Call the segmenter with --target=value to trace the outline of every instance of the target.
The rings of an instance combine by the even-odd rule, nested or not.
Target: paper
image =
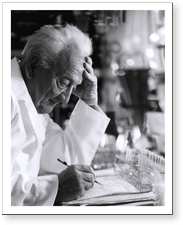
[[[154,197],[154,193],[150,192],[145,193],[141,193],[138,189],[131,184],[121,178],[120,175],[112,175],[110,176],[105,176],[97,177],[97,181],[98,181],[103,184],[102,186],[96,183],[95,183],[94,187],[88,190],[84,196],[79,199],[72,201],[67,202],[63,202],[62,205],[99,205],[123,203],[132,202],[143,201],[152,200]]]
[[[94,206],[101,205],[118,205],[116,204],[125,205],[131,203],[132,206],[132,202],[135,205],[142,205],[148,202],[150,202],[152,203],[155,199],[154,193],[150,192],[147,193],[136,193],[130,194],[114,195],[102,197],[96,198],[87,199],[83,200],[78,200],[66,202],[62,205],[96,205]]]
[[[97,181],[99,181],[102,185],[95,183],[93,188],[88,190],[84,196],[79,199],[81,200],[91,198],[99,197],[104,196],[112,195],[116,194],[129,193],[135,193],[140,191],[131,184],[121,178],[120,175],[115,175],[113,176],[105,176],[97,177]]]

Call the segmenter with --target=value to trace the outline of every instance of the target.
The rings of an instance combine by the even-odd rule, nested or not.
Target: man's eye
[[[57,87],[60,88],[62,87],[60,83],[59,79],[57,79]]]
[[[57,81],[57,85],[59,88],[63,88],[68,86],[69,84],[70,83],[66,81],[62,81],[62,83],[58,78]]]

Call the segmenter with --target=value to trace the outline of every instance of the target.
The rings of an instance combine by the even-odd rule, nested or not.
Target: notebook
[[[62,205],[90,205],[121,204],[128,203],[154,200],[155,196],[153,192],[141,192],[135,187],[127,181],[121,178],[121,176],[117,174],[105,175],[97,176],[97,181],[99,181],[102,185],[95,183],[93,188],[89,189],[85,194],[84,196],[76,200],[66,202],[62,202]]]

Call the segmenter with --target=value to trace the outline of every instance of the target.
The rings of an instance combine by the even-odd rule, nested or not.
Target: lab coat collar
[[[37,112],[31,97],[29,93],[25,83],[21,72],[20,67],[18,63],[18,59],[17,58],[13,58],[11,61],[11,88],[18,101],[22,101],[23,100],[29,109],[30,111],[30,108],[32,112],[36,117],[37,113]]]
[[[11,78],[13,82],[12,81],[13,85],[12,87],[11,85],[11,88],[16,96],[19,100],[24,100],[27,98],[27,94],[29,96],[28,90],[25,83],[21,72],[20,67],[18,63],[19,60],[17,58],[13,58],[11,61]]]
[[[44,133],[42,127],[42,115],[38,114],[31,97],[26,86],[25,82],[24,82],[20,68],[18,64],[17,58],[13,58],[11,61],[11,85],[12,83],[11,88],[19,103],[20,102],[25,102],[19,106],[24,108],[24,117],[27,117],[27,121],[29,118],[34,129],[35,135],[40,141],[40,144],[44,139],[45,138]],[[26,107],[24,107],[24,104],[25,104]]]

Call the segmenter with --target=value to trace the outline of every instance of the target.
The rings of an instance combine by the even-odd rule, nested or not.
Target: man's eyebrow
[[[82,82],[83,78],[84,77],[75,75],[69,74],[64,78],[70,80],[72,83],[76,85],[80,85]]]

